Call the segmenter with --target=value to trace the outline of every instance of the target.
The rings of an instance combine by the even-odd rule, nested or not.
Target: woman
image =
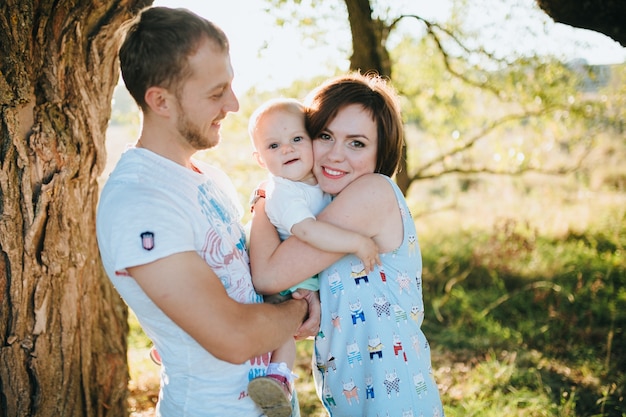
[[[255,288],[262,293],[278,292],[311,275],[320,272],[321,328],[315,342],[316,368],[314,374],[318,393],[331,416],[402,416],[443,416],[443,411],[437,387],[432,375],[429,345],[420,328],[424,314],[421,286],[421,257],[413,221],[402,193],[390,178],[397,168],[403,144],[400,108],[393,89],[381,78],[353,73],[330,80],[313,92],[308,104],[307,127],[312,138],[315,161],[314,172],[322,190],[334,196],[333,202],[319,215],[319,219],[372,238],[378,246],[382,264],[366,275],[357,256],[320,251],[295,238],[290,238],[281,244],[276,233],[264,214],[262,200],[257,203],[251,231],[251,265]]]

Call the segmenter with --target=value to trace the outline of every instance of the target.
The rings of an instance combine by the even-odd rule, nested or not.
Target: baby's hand
[[[376,265],[381,265],[381,263],[378,252],[378,248],[375,242],[371,238],[363,237],[359,244],[358,251],[354,254],[359,257],[364,266],[366,274],[373,270]]]

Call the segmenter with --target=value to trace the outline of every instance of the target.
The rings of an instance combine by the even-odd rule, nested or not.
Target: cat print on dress
[[[402,309],[402,307],[396,304],[393,305],[394,315],[397,325],[400,326],[401,322],[407,322],[407,315],[406,311]]]
[[[336,402],[334,398],[330,389],[330,387],[326,386],[323,391],[323,400],[327,406],[336,406]]]
[[[331,320],[334,328],[335,327],[340,333],[341,331],[341,317],[336,311],[331,313]]]
[[[368,338],[368,349],[370,361],[373,361],[376,355],[380,361],[384,360],[383,359],[383,354],[382,350],[384,346],[383,345],[380,339],[377,334],[377,336],[373,338]]]
[[[357,300],[357,301],[353,303],[349,303],[349,307],[351,312],[353,326],[354,325],[356,328],[357,324],[357,320],[360,320],[361,323],[364,323],[366,319],[365,318],[365,314],[362,307],[360,300]]]
[[[417,305],[413,305],[411,308],[410,312],[410,316],[412,320],[416,322],[420,327],[422,323],[424,318],[424,310]]]
[[[411,234],[409,235],[408,236],[408,246],[409,256],[415,256],[417,252],[417,241],[416,236],[417,235]]]
[[[359,402],[358,389],[355,384],[354,381],[350,380],[352,381],[345,383],[344,381],[343,386],[343,394],[350,405],[352,405],[352,400],[354,399],[358,405]]]
[[[400,380],[397,375],[395,368],[392,372],[385,371],[386,376],[385,377],[384,385],[385,385],[388,398],[391,398],[392,391],[395,391],[397,397],[400,395]]]
[[[407,361],[407,356],[403,349],[402,342],[399,335],[394,333],[393,336],[393,348],[395,356],[403,359],[406,364]]]
[[[356,284],[357,288],[360,287],[361,280],[367,285],[369,285],[369,278],[366,272],[365,273],[365,268],[363,263],[359,261],[357,264],[351,264],[351,276]]]
[[[373,379],[371,375],[369,375],[365,378],[366,392],[366,400],[370,399],[373,400],[375,399],[375,394],[373,382]]]
[[[373,306],[372,306],[376,313],[379,321],[383,315],[387,315],[387,319],[391,319],[391,311],[390,309],[391,305],[384,295],[379,297],[375,296]]]
[[[337,293],[340,292],[343,294],[345,289],[340,277],[339,273],[336,271],[328,275],[329,287],[333,295],[337,296]]]
[[[398,283],[400,291],[400,294],[402,294],[404,290],[407,293],[411,292],[410,291],[410,287],[411,281],[407,273],[403,272],[401,275],[400,273],[396,279]]]
[[[413,383],[415,387],[415,389],[420,398],[427,393],[427,386],[422,371],[418,374],[413,376]]]
[[[348,362],[350,366],[350,367],[354,367],[355,361],[359,363],[357,364],[362,364],[362,359],[361,352],[359,348],[358,344],[355,340],[353,342],[346,345],[347,357]]]

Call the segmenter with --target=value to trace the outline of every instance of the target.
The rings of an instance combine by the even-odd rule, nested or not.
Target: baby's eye
[[[274,143],[271,144],[267,147],[270,149],[274,149],[278,148],[278,144]]]
[[[299,142],[305,139],[301,136],[297,136],[292,139],[294,143],[295,142]]]

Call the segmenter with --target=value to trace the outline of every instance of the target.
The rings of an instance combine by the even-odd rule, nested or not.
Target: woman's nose
[[[344,156],[344,151],[343,153],[344,148],[338,143],[340,142],[335,142],[331,148],[329,150],[328,155],[329,159],[336,161],[338,160],[342,160]]]

